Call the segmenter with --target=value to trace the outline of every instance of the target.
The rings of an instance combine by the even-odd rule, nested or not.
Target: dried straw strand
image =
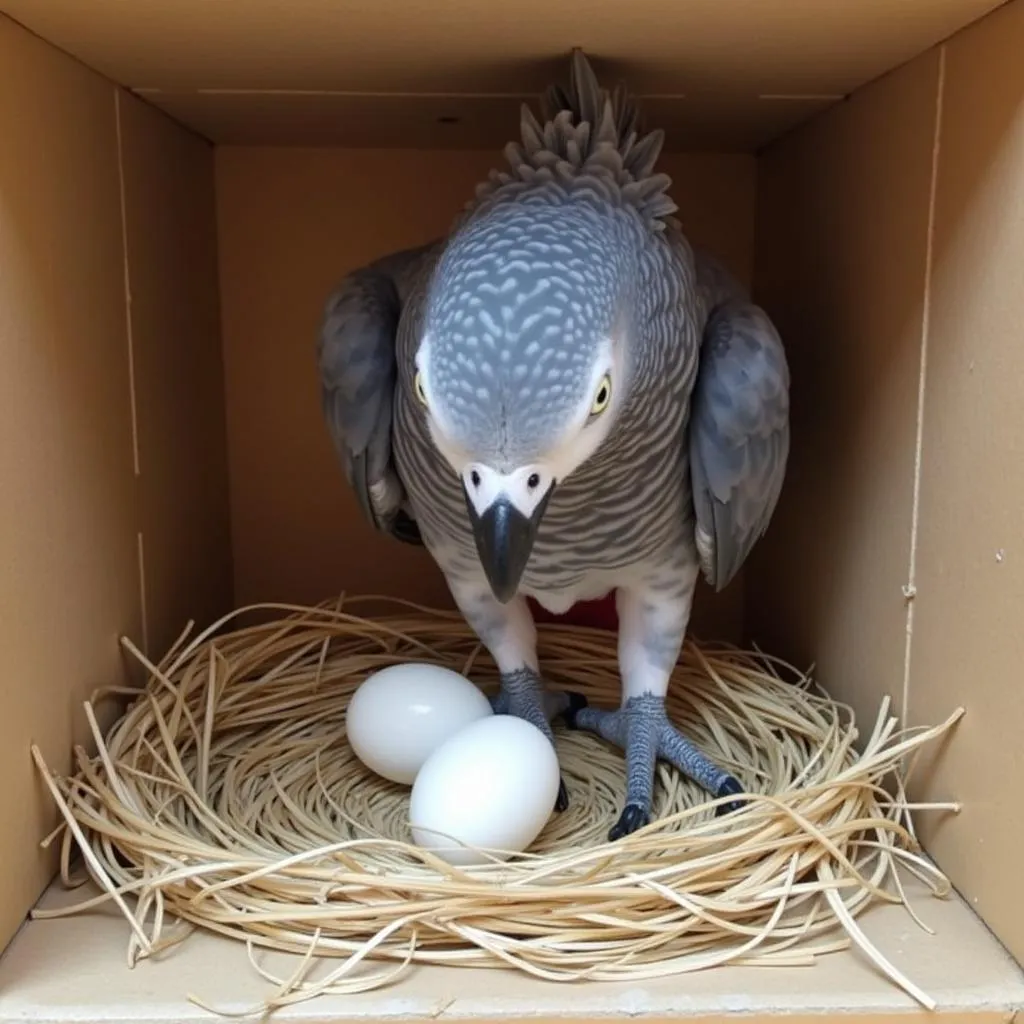
[[[885,700],[873,729],[860,743],[851,710],[816,691],[810,679],[778,659],[721,645],[686,644],[669,692],[668,712],[693,740],[737,776],[751,795],[742,811],[719,819],[707,794],[665,764],[658,767],[654,822],[615,844],[605,838],[622,800],[622,754],[591,735],[558,731],[559,756],[572,801],[525,855],[467,868],[454,868],[410,844],[406,791],[367,772],[343,739],[346,700],[369,672],[400,661],[425,660],[467,673],[490,693],[497,683],[494,665],[458,615],[386,599],[397,611],[371,619],[351,610],[360,601],[343,597],[329,606],[260,605],[239,609],[190,639],[191,623],[157,664],[126,640],[125,647],[149,673],[142,691],[100,690],[84,707],[98,753],[76,748],[74,775],[56,777],[33,746],[33,755],[65,823],[43,842],[61,841],[61,874],[68,885],[75,846],[101,893],[68,908],[35,912],[37,918],[76,913],[112,899],[130,924],[129,961],[155,955],[201,928],[246,942],[252,966],[277,987],[263,1011],[322,994],[365,991],[388,984],[414,963],[513,968],[546,980],[641,980],[700,970],[719,964],[802,965],[855,943],[892,979],[926,1007],[934,1002],[873,947],[855,920],[874,901],[908,904],[897,871],[903,867],[943,896],[950,884],[919,851],[911,816],[918,810],[959,810],[954,804],[910,805],[899,770],[902,760],[955,725],[962,708],[934,728],[899,731]],[[540,655],[551,686],[581,689],[595,705],[615,706],[620,698],[614,635],[577,627],[541,626]],[[274,977],[255,960],[256,947],[300,956],[289,977]],[[101,699],[129,696],[134,699],[104,737],[92,707]],[[309,979],[315,960],[341,959],[325,978]],[[244,627],[234,622],[255,612],[262,620]]]

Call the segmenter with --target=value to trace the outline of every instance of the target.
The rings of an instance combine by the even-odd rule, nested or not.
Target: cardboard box
[[[962,898],[917,907],[938,935],[921,935],[899,909],[868,915],[864,928],[954,1019],[1008,1020],[1024,1003],[1024,892],[1016,864],[1022,848],[1024,592],[1024,0],[637,0],[632,4],[450,1],[443,5],[203,0],[0,0],[0,648],[5,654],[0,724],[0,947],[0,1020],[174,1020],[203,1016],[183,1000],[189,990],[223,1005],[254,1003],[265,991],[236,945],[201,937],[165,963],[124,967],[124,924],[114,916],[22,924],[54,876],[54,856],[38,845],[57,820],[27,751],[34,741],[57,770],[69,768],[71,742],[86,740],[81,703],[93,687],[122,677],[121,634],[158,657],[190,617],[204,623],[232,606],[257,600],[318,601],[344,588],[450,603],[429,557],[371,533],[345,486],[320,415],[313,347],[324,299],[339,277],[359,262],[439,235],[518,129],[518,105],[566,74],[569,48],[582,45],[610,85],[622,78],[643,97],[647,123],[668,129],[665,167],[689,237],[721,255],[777,321],[792,361],[794,441],[786,489],[772,528],[737,581],[717,598],[702,587],[693,621],[696,633],[758,644],[802,664],[869,720],[887,693],[907,723],[937,723],[962,702],[968,716],[915,780],[915,798],[961,801],[959,817],[919,818],[924,842]],[[640,987],[559,988],[514,975],[420,971],[393,992],[306,1005],[277,1015],[284,1020],[443,1016],[482,1019],[721,1016],[729,1012],[820,1019],[851,1011],[872,1022],[920,1010],[857,956],[841,954],[810,970],[723,970]]]

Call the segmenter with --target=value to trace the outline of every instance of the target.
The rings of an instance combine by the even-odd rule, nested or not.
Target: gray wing
[[[397,252],[348,274],[327,300],[317,348],[320,378],[322,409],[339,461],[367,519],[379,530],[409,543],[423,544],[417,526],[405,510],[406,493],[395,466],[392,450],[392,413],[396,382],[396,337],[403,307],[413,280],[435,244]]]
[[[731,295],[713,309],[704,331],[698,371],[692,399],[689,441],[697,545],[705,578],[717,591],[725,587],[739,570],[755,544],[767,528],[778,501],[785,474],[790,442],[789,409],[789,369],[780,337],[764,311],[729,288]]]

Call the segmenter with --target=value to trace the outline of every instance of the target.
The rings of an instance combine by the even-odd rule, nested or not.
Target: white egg
[[[496,715],[471,723],[436,749],[423,765],[411,790],[409,817],[414,842],[456,866],[487,862],[490,857],[459,845],[466,844],[502,857],[526,850],[543,829],[553,811],[559,787],[560,771],[557,756],[550,742],[538,728],[516,716]]]
[[[482,691],[466,677],[450,669],[427,663],[410,662],[387,667],[368,676],[353,694],[347,709],[346,730],[349,743],[356,756],[375,773],[400,784],[411,785],[425,761],[442,744],[470,723],[493,714],[490,702]]]

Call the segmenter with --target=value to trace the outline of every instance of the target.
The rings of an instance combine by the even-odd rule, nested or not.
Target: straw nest
[[[190,626],[158,665],[124,642],[149,673],[144,691],[103,690],[85,708],[99,753],[75,748],[76,770],[70,779],[51,774],[36,747],[32,751],[65,821],[47,842],[61,839],[65,881],[76,848],[101,894],[57,913],[71,913],[114,899],[130,926],[129,959],[156,955],[198,927],[246,941],[255,968],[254,946],[302,954],[294,975],[279,979],[265,1009],[328,992],[364,991],[385,984],[414,963],[515,968],[549,980],[640,980],[723,964],[794,965],[856,943],[897,983],[928,1007],[933,1002],[873,948],[854,919],[873,901],[905,902],[897,867],[908,869],[942,896],[949,884],[917,849],[901,768],[904,760],[952,725],[960,711],[939,727],[900,733],[884,702],[873,730],[859,738],[850,710],[830,700],[793,668],[757,653],[686,643],[670,689],[669,714],[694,741],[736,775],[752,795],[741,811],[718,818],[706,793],[665,765],[658,768],[654,822],[615,844],[606,840],[624,791],[623,755],[593,735],[557,730],[558,751],[570,797],[570,810],[552,818],[530,852],[511,861],[455,869],[411,845],[405,817],[408,791],[374,776],[357,761],[343,737],[347,699],[369,672],[402,660],[426,660],[463,671],[491,693],[497,678],[492,662],[458,616],[398,602],[384,617],[360,618],[351,599],[318,607],[270,605],[241,609],[192,638]],[[540,655],[549,685],[577,688],[596,705],[614,706],[620,698],[614,635],[594,629],[541,626]],[[133,701],[104,736],[92,705],[113,695]],[[341,958],[314,981],[308,969],[320,958]],[[232,620],[248,611],[260,613],[260,624],[241,627]]]

